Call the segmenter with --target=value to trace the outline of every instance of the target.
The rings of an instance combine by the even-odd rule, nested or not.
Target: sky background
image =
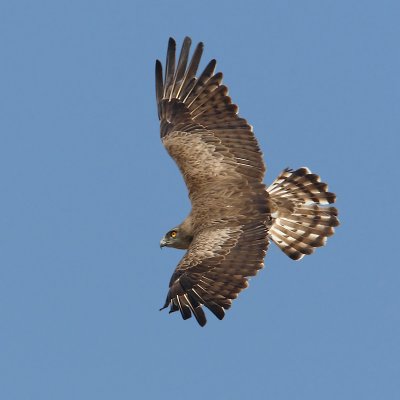
[[[15,1],[0,2],[0,397],[5,400],[138,399],[322,399],[400,399],[400,267],[398,262],[400,85],[400,7],[397,1],[163,1]],[[270,183],[283,168],[306,166],[321,176],[338,196],[341,225],[326,247],[299,262],[293,262],[271,244],[264,267],[221,322],[208,313],[207,327],[201,329],[193,319],[184,322],[178,313],[159,312],[167,292],[169,277],[184,253],[173,249],[159,250],[159,239],[186,216],[190,207],[182,177],[160,142],[154,90],[154,60],[164,59],[169,35],[176,38],[179,46],[185,34],[205,43],[202,67],[214,57],[241,115],[253,125],[268,166],[266,182]]]

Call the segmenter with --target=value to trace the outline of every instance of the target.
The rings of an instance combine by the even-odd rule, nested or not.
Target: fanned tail
[[[327,205],[335,202],[336,198],[335,194],[328,191],[328,187],[326,183],[321,182],[320,177],[314,174],[307,168],[302,168],[295,170],[285,169],[267,189],[270,196],[273,223],[269,232],[269,238],[287,255],[296,261],[307,255],[313,253],[316,247],[325,245],[327,238],[334,234],[334,227],[339,226],[338,213],[336,208]]]

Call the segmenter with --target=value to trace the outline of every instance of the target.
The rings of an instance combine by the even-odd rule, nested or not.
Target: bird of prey
[[[338,224],[337,209],[327,205],[335,202],[335,194],[328,191],[327,185],[307,168],[285,169],[268,188],[262,181],[266,170],[262,154],[250,124],[238,115],[238,108],[228,95],[228,88],[222,84],[222,72],[215,73],[216,60],[211,60],[200,75],[196,75],[203,50],[203,42],[197,45],[189,61],[191,39],[186,36],[176,63],[176,43],[173,37],[169,39],[164,75],[161,62],[157,59],[155,68],[156,92],[161,138],[163,144],[180,169],[189,192],[192,208],[187,218],[179,225],[168,231],[159,245],[186,250],[185,254],[172,275],[164,308],[170,307],[170,312],[180,311],[184,320],[193,315],[201,326],[207,324],[203,306],[207,308],[219,319],[223,319],[226,311],[239,293],[248,286],[248,279],[256,274],[263,266],[263,261],[269,242],[273,242],[291,259],[298,260],[314,251],[316,247],[323,246]]]

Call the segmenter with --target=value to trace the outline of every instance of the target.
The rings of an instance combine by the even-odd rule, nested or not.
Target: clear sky
[[[159,1],[37,1],[2,1],[0,5],[0,397],[5,400],[138,399],[322,399],[400,399],[400,268],[398,258],[399,191],[400,69],[400,7],[397,1]],[[206,44],[202,65],[215,57],[233,99],[240,107],[240,112],[253,126],[268,165],[266,180],[269,184],[284,167],[307,166],[322,177],[337,194],[342,225],[326,247],[295,263],[271,245],[264,268],[235,302],[222,322],[208,314],[208,325],[201,329],[194,320],[183,321],[178,313],[158,312],[167,292],[169,277],[183,253],[173,249],[158,249],[161,236],[185,217],[191,206],[181,176],[159,140],[154,84],[154,60],[165,57],[168,36],[174,36],[180,44],[185,34]]]

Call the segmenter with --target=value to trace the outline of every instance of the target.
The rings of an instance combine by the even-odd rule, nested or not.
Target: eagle
[[[238,108],[228,95],[228,87],[222,84],[223,74],[215,71],[216,59],[211,60],[201,74],[197,73],[204,46],[200,41],[190,58],[191,39],[187,36],[183,42],[179,57],[176,57],[176,43],[173,37],[169,39],[164,74],[162,64],[158,59],[155,65],[156,96],[162,143],[179,168],[188,189],[192,208],[186,219],[180,224],[167,232],[160,242],[160,246],[187,250],[172,275],[166,300],[162,310],[170,306],[170,313],[179,311],[184,320],[194,316],[201,327],[207,323],[203,305],[221,320],[240,292],[248,286],[248,280],[262,268],[268,246],[271,241],[293,260],[300,260],[303,256],[311,254],[318,247],[323,246],[339,224],[337,208],[328,205],[335,202],[336,196],[321,179],[307,168],[284,169],[268,188],[263,182],[266,169],[261,151],[250,124],[238,115]]]

